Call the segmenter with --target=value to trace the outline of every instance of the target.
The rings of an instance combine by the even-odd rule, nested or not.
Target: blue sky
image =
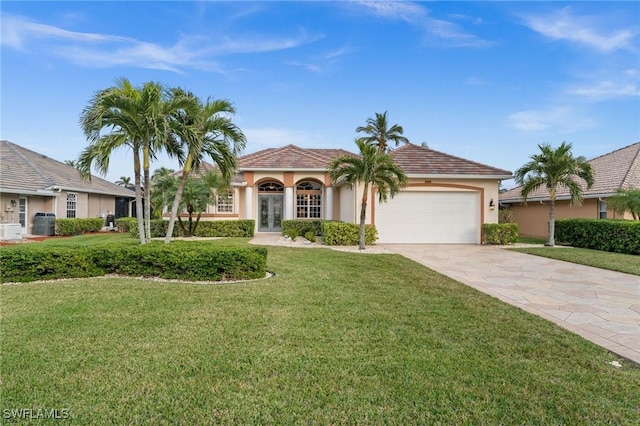
[[[135,85],[154,80],[170,87],[180,86],[202,97],[230,99],[238,110],[233,121],[247,134],[247,152],[293,144],[303,147],[354,149],[355,129],[378,112],[388,111],[390,123],[402,125],[409,140],[447,153],[513,171],[525,163],[540,143],[572,142],[575,154],[591,158],[640,141],[640,2],[368,2],[364,1],[316,2],[57,2],[1,1],[1,137],[61,161],[75,159],[87,143],[78,124],[79,115],[96,91],[112,86],[118,77],[128,77]],[[124,151],[114,154],[107,180],[133,175],[131,154]],[[176,162],[161,156],[151,169],[162,166],[179,169]]]

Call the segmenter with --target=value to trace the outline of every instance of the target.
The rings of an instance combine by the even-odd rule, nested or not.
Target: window
[[[22,227],[22,228],[26,228],[26,206],[27,208],[26,198],[20,198],[19,201],[19,221]]]
[[[69,218],[76,218],[77,200],[77,194],[72,193],[68,193],[70,194],[67,194],[66,207],[66,217]]]
[[[322,185],[313,181],[301,181],[296,187],[296,217],[299,219],[322,219]]]
[[[234,209],[234,194],[231,190],[227,192],[219,193],[216,200],[216,205],[217,213],[233,213]]]
[[[258,191],[261,192],[284,192],[284,188],[280,183],[271,181],[267,181],[269,182],[264,182],[259,185],[258,187]]]
[[[599,218],[602,219],[606,219],[607,217],[607,202],[605,201],[600,201],[598,202],[599,214]]]

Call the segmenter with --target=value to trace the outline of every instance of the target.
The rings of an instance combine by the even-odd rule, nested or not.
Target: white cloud
[[[633,49],[633,40],[638,32],[630,29],[604,29],[598,28],[608,21],[600,17],[575,16],[569,8],[564,8],[551,14],[522,16],[526,26],[553,40],[566,40],[587,46],[603,52],[610,52],[623,49],[628,50]]]
[[[593,100],[599,100],[626,97],[636,97],[640,96],[640,88],[637,83],[614,82],[614,81],[605,80],[597,82],[590,86],[576,87],[568,89],[567,93],[584,97]]]
[[[419,4],[399,1],[356,1],[349,3],[354,3],[363,7],[375,16],[387,19],[401,20],[421,28],[427,35],[429,43],[435,40],[456,47],[484,47],[493,45],[494,43],[480,38],[477,36],[464,30],[462,27],[455,23],[430,16],[430,10]],[[473,21],[475,25],[482,21]],[[455,16],[456,19],[460,19],[460,16]]]
[[[571,107],[555,107],[544,110],[525,110],[514,113],[508,116],[508,120],[515,129],[527,132],[556,131],[558,132],[569,133],[590,128],[593,126],[592,120],[584,116],[572,108]]]
[[[217,57],[237,53],[269,52],[293,48],[316,41],[321,36],[310,36],[303,32],[290,37],[267,37],[260,35],[249,37],[225,37],[218,39],[199,37],[184,37],[171,45],[163,45],[115,35],[69,31],[58,27],[29,21],[25,18],[5,14],[2,18],[2,45],[13,49],[32,52],[42,55],[48,54],[62,57],[77,65],[99,68],[118,66],[127,66],[152,69],[160,69],[179,72],[187,67],[219,72],[223,72],[220,66],[213,59]]]

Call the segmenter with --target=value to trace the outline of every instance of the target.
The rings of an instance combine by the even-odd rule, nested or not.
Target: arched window
[[[317,182],[308,180],[299,182],[296,186],[296,218],[301,219],[322,219],[322,185]]]
[[[66,217],[69,218],[76,218],[77,202],[77,194],[73,193],[68,193],[66,199]]]
[[[282,192],[284,191],[284,187],[280,183],[272,181],[262,182],[258,187],[258,191],[261,192]]]

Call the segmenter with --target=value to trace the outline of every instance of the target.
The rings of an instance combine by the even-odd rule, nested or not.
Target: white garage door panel
[[[480,233],[479,192],[402,192],[386,203],[378,204],[376,210],[376,225],[379,236],[378,243],[464,243],[479,244]]]

